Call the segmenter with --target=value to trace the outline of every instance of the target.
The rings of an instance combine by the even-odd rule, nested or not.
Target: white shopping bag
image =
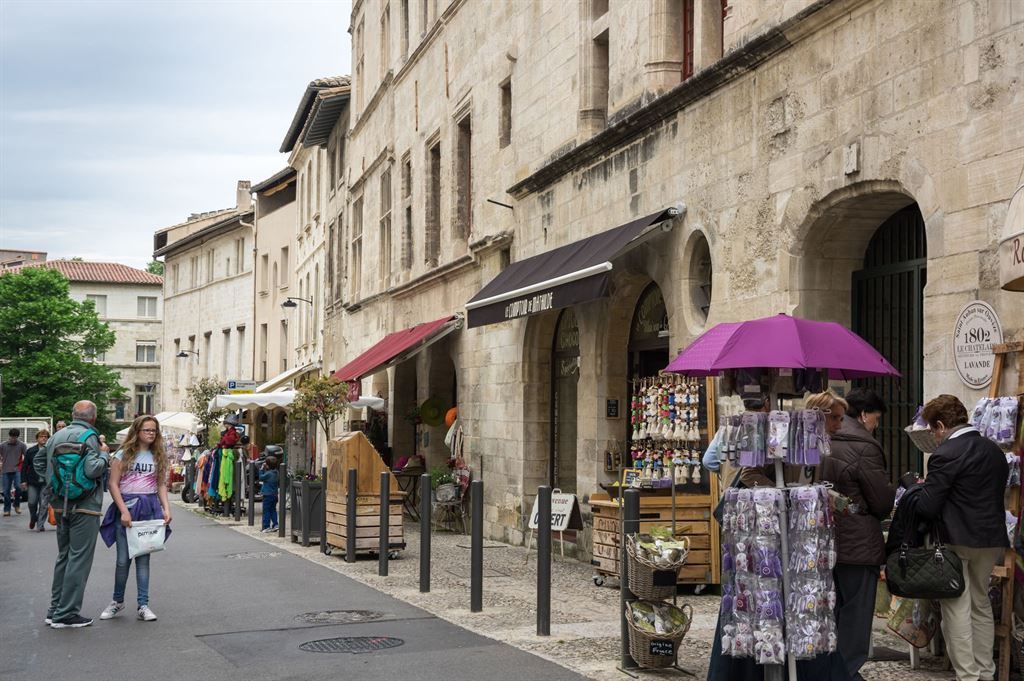
[[[163,519],[144,521],[133,521],[131,527],[126,529],[128,553],[130,559],[164,550],[166,526]]]

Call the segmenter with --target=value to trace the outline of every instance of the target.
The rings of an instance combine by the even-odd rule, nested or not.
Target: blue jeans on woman
[[[278,513],[277,509],[278,501],[278,495],[272,495],[264,494],[262,501],[262,510],[263,514],[262,527],[264,530],[269,528],[278,526]]]
[[[11,510],[12,501],[13,499],[13,505],[16,510],[20,508],[20,496],[21,492],[20,485],[20,470],[2,474],[3,494],[4,503],[3,512],[9,515]]]
[[[118,522],[116,529],[116,548],[117,554],[113,600],[118,603],[123,603],[126,586],[132,560],[128,555],[126,528]],[[137,590],[138,594],[138,608],[148,604],[149,596],[150,561],[150,554],[135,557]]]

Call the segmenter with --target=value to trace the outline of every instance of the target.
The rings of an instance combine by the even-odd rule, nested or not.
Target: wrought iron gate
[[[895,213],[878,228],[865,252],[864,269],[854,272],[852,279],[852,328],[886,357],[903,375],[903,379],[881,378],[856,381],[857,385],[875,390],[886,401],[888,411],[875,435],[886,453],[891,478],[895,482],[905,471],[923,471],[922,456],[902,430],[910,422],[923,399],[923,291],[926,281],[926,239],[924,222],[917,204],[913,204]]]

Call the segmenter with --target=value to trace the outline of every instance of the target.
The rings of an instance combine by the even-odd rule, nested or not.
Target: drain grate
[[[228,554],[225,557],[229,559],[246,560],[270,558],[275,558],[281,555],[281,552],[269,551],[265,551],[263,552],[248,552]]]
[[[324,611],[304,613],[295,617],[295,621],[314,624],[340,624],[364,622],[377,620],[383,617],[384,613],[366,610],[334,610],[330,611]]]
[[[358,654],[394,648],[404,644],[404,640],[391,637],[337,637],[310,641],[302,644],[298,647],[305,652],[326,653],[349,653]]]

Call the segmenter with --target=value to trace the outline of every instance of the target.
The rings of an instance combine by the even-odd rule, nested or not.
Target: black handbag
[[[965,584],[962,562],[954,552],[940,542],[931,548],[923,547],[911,548],[907,544],[903,544],[888,556],[885,569],[885,578],[889,591],[894,595],[905,598],[933,600],[958,598],[965,591]]]

